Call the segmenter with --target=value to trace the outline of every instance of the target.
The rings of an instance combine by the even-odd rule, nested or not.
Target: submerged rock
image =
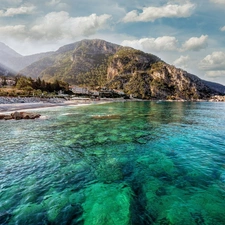
[[[0,224],[7,224],[7,222],[8,222],[12,215],[7,212],[0,212]]]
[[[13,216],[11,220],[10,219],[9,224],[25,225],[26,224],[40,224],[40,221],[44,222],[46,219],[45,213],[42,205],[41,204],[33,203],[30,203],[26,204],[18,205],[15,209],[12,214]]]
[[[109,184],[97,183],[86,189],[85,193],[86,201],[82,205],[84,212],[83,217],[84,221],[84,225],[88,224],[89,225],[99,225],[103,224],[112,225],[116,224],[119,225],[126,225],[130,224],[130,218],[131,216],[130,207],[132,199],[132,191],[126,184],[118,186],[113,184]]]
[[[101,115],[91,116],[95,119],[101,119],[99,120],[103,119],[101,120],[110,119],[119,119],[122,117],[120,115],[116,115],[112,114],[114,115]]]

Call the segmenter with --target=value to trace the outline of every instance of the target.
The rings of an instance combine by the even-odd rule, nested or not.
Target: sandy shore
[[[0,104],[0,114],[5,114],[17,111],[20,111],[34,109],[52,107],[57,107],[62,106],[60,107],[67,106],[84,105],[97,104],[101,104],[109,102],[110,101],[101,100],[97,101],[95,100],[68,100],[70,101],[66,101],[59,103],[41,102],[26,103],[22,103],[4,104]]]

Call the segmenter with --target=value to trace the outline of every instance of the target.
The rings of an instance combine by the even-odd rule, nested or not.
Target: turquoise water
[[[69,224],[102,225],[140,225],[145,224],[178,225],[225,225],[225,103],[186,103],[126,102],[87,106],[42,109],[36,110],[44,117],[33,121],[0,121],[0,224],[19,225],[27,225],[31,224],[40,225]]]

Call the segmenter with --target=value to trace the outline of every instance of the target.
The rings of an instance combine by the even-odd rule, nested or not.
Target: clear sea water
[[[163,102],[125,102],[86,106],[49,108],[34,110],[42,114],[43,118],[32,121],[0,121],[0,224],[19,225],[83,225],[142,225],[146,224],[163,225],[225,225],[225,103],[215,103],[203,102],[199,103]]]

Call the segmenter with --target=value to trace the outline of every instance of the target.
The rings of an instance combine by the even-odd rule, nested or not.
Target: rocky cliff
[[[112,58],[107,71],[107,83],[108,87],[119,89],[123,89],[127,93],[139,98],[150,99],[154,98],[159,99],[195,99],[208,97],[214,91],[207,87],[203,81],[199,78],[164,62],[154,55],[144,53],[135,49],[127,48],[121,48]]]

